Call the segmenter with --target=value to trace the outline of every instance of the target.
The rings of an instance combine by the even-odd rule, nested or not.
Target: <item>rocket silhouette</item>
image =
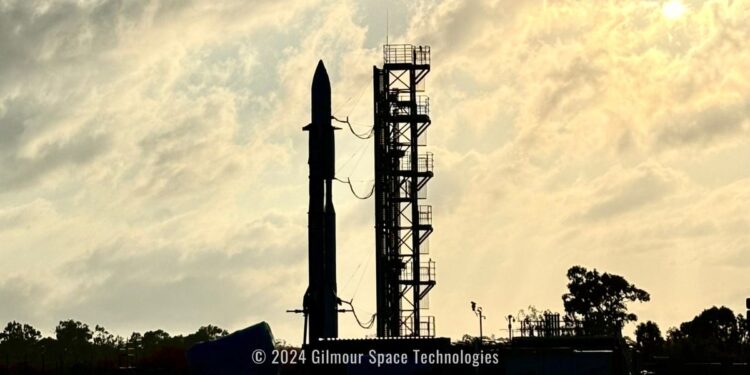
[[[302,129],[309,133],[309,196],[308,231],[309,285],[303,301],[304,310],[308,313],[310,342],[315,343],[321,338],[338,338],[338,303],[336,279],[336,222],[335,211],[332,199],[332,182],[335,172],[335,153],[334,132],[337,128],[331,125],[331,90],[330,81],[325,67],[321,59],[318,64],[314,74],[311,90],[311,123]]]

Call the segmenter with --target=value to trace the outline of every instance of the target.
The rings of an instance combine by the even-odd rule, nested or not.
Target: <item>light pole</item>
[[[472,301],[471,302],[472,311],[478,316],[479,320],[479,329],[480,333],[479,338],[479,343],[481,344],[483,340],[483,328],[482,324],[483,324],[482,320],[487,318],[483,314],[482,308],[481,306],[477,306],[476,302]]]
[[[512,315],[508,315],[506,318],[506,319],[508,322],[508,330],[509,340],[512,340],[512,324],[515,320],[513,316]]]

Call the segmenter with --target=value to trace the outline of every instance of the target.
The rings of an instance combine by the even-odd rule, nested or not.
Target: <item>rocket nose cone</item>
[[[318,63],[316,69],[315,75],[322,74],[328,75],[324,64],[321,58]]]
[[[313,79],[313,87],[320,85],[330,86],[330,83],[327,71],[322,60],[320,60],[316,68]]]
[[[331,106],[331,87],[329,78],[325,67],[321,59],[318,64],[314,75],[311,87],[312,120],[311,123],[320,125],[327,124],[330,128]]]

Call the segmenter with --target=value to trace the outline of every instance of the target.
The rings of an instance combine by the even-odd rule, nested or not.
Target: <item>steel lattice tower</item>
[[[373,67],[374,93],[374,132],[376,261],[377,307],[377,335],[381,337],[410,336],[435,336],[434,317],[421,314],[429,305],[428,293],[435,286],[435,264],[431,259],[424,259],[428,254],[428,237],[433,232],[431,205],[420,204],[426,197],[425,185],[433,176],[433,157],[430,152],[420,152],[426,144],[426,131],[430,124],[428,96],[417,94],[424,91],[424,80],[430,70],[430,50],[428,46],[399,45],[384,45],[384,61],[382,69]]]

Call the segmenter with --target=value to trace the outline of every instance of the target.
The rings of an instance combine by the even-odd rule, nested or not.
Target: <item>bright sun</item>
[[[686,6],[678,0],[672,0],[665,3],[662,8],[662,12],[665,17],[669,19],[676,19],[684,15],[687,10]]]

